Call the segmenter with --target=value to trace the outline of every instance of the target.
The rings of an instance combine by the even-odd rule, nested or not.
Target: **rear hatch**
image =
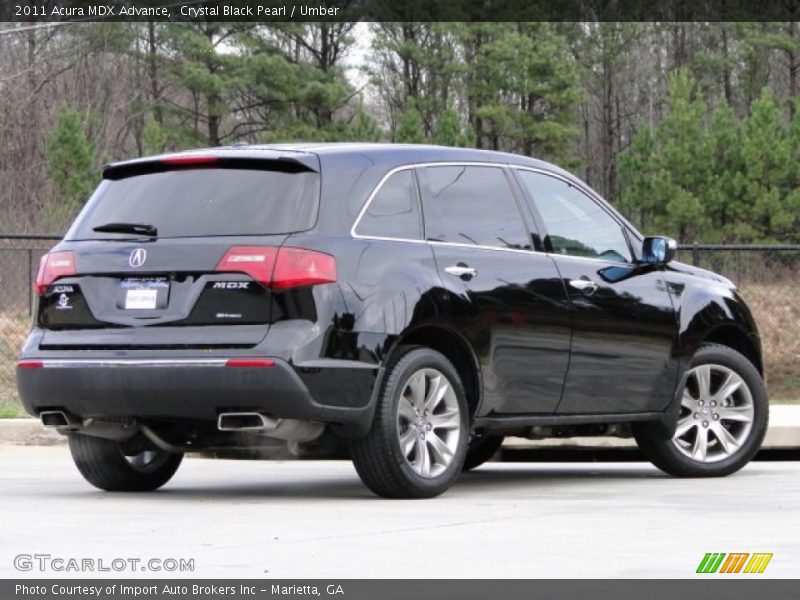
[[[308,230],[316,222],[319,200],[319,175],[313,166],[292,160],[180,155],[171,158],[125,163],[107,168],[102,182],[60,245],[42,261],[36,287],[40,296],[37,323],[45,332],[40,345],[41,349],[170,348],[248,347],[258,344],[267,333],[271,319],[273,292],[269,285],[279,248],[291,233]]]

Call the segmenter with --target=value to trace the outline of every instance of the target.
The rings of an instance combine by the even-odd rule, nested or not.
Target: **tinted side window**
[[[578,189],[559,179],[530,171],[518,170],[520,180],[529,193],[546,227],[551,250],[555,253],[577,256],[599,258],[612,261],[627,262],[631,260],[630,251],[621,227],[602,207]]]
[[[421,222],[415,181],[411,170],[402,170],[389,177],[380,188],[363,215],[356,229],[358,235],[406,239],[421,239]]]
[[[530,240],[503,169],[490,167],[427,167],[419,170],[425,184],[423,202],[426,236],[428,240],[520,249],[530,249]]]

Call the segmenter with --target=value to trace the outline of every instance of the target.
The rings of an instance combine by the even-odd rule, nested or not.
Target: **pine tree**
[[[639,211],[647,232],[672,235],[682,242],[697,241],[706,231],[708,220],[700,193],[703,188],[706,174],[711,167],[704,142],[704,119],[707,107],[697,92],[696,82],[686,71],[678,70],[670,79],[668,97],[668,112],[649,138],[647,134],[641,132],[621,163],[621,179],[629,184],[622,196],[621,205]]]
[[[700,154],[708,159],[708,166],[699,192],[710,226],[701,241],[713,243],[725,243],[740,242],[751,237],[741,225],[747,226],[749,203],[743,193],[742,176],[741,127],[730,106],[724,100],[714,111],[710,125],[705,135],[704,146]]]
[[[750,206],[749,214],[743,214],[742,227],[746,229],[752,239],[746,241],[775,242],[797,233],[793,227],[797,219],[797,211],[793,209],[795,194],[788,200],[793,190],[798,172],[788,128],[784,119],[783,110],[769,89],[765,87],[751,108],[751,113],[744,123],[741,146],[743,173],[744,195]]]
[[[95,145],[86,137],[84,120],[78,112],[67,106],[63,106],[59,112],[57,121],[46,141],[45,151],[48,164],[48,174],[53,184],[55,201],[49,205],[48,216],[56,226],[63,224],[80,209],[99,179],[99,174],[95,166]]]
[[[401,116],[395,135],[395,141],[399,143],[424,143],[426,140],[423,129],[423,124],[421,115],[413,103],[409,103],[406,107]]]
[[[567,166],[574,166],[572,143],[578,136],[576,108],[581,96],[577,66],[563,37],[548,23],[526,23],[522,24],[477,24],[471,29],[481,40],[477,47],[473,67],[471,98],[475,116],[482,124],[476,131],[478,146],[512,151],[548,159]]]
[[[470,136],[463,132],[461,123],[457,112],[451,108],[447,108],[439,117],[437,121],[436,128],[433,138],[433,143],[445,146],[466,147],[471,145],[471,141]]]
[[[377,142],[381,140],[383,136],[374,118],[369,115],[364,108],[363,104],[359,103],[356,107],[352,122],[349,128],[349,138],[357,142]]]

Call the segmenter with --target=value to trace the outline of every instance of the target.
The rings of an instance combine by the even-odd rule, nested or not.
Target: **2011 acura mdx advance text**
[[[67,435],[74,462],[89,483],[106,490],[153,490],[171,479],[187,450],[258,446],[265,436],[303,445],[332,435],[347,440],[358,474],[372,491],[386,497],[430,497],[444,492],[464,469],[474,468],[495,454],[504,436],[633,435],[646,456],[661,469],[677,476],[722,476],[742,468],[757,452],[766,431],[768,410],[759,337],[750,312],[728,279],[674,261],[675,242],[664,237],[645,237],[577,178],[551,164],[512,154],[430,146],[311,144],[216,148],[121,162],[105,167],[104,178],[61,243],[42,259],[35,285],[38,302],[33,329],[24,346],[17,368],[19,392],[27,410]]]

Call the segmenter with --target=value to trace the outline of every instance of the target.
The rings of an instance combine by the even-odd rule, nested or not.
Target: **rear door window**
[[[316,222],[319,200],[319,174],[310,171],[290,172],[279,170],[240,168],[204,168],[141,174],[114,180],[104,180],[90,199],[67,236],[70,240],[93,239],[120,239],[127,234],[93,232],[95,227],[111,223],[132,223],[152,225],[157,229],[159,238],[195,237],[237,235],[264,235],[290,233],[310,229]]]
[[[409,168],[395,173],[386,179],[371,201],[356,227],[355,233],[362,236],[377,237],[397,239],[421,239],[422,233],[422,227],[416,182],[413,173]]]
[[[439,166],[419,168],[420,177],[423,184],[423,209],[426,239],[436,241],[514,249],[531,249],[531,241],[503,168],[476,166]]]

